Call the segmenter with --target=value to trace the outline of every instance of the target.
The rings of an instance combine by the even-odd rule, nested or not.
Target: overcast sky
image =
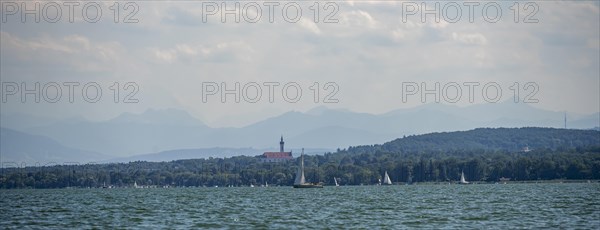
[[[425,83],[432,89],[437,81],[443,86],[454,81],[463,88],[462,97],[456,104],[462,106],[470,105],[466,82],[476,82],[480,84],[474,91],[474,103],[486,103],[480,90],[486,83],[495,82],[502,88],[502,100],[513,100],[513,82],[519,82],[521,101],[529,94],[539,101],[533,106],[549,110],[581,114],[595,113],[600,111],[599,1],[563,2],[559,1],[539,2],[527,6],[521,1],[517,23],[511,8],[512,2],[499,2],[502,14],[494,24],[485,20],[497,17],[492,7],[482,18],[483,2],[474,8],[473,23],[469,19],[469,8],[459,1],[463,16],[455,24],[446,19],[455,19],[455,4],[446,8],[449,13],[438,22],[429,14],[423,23],[419,11],[413,15],[403,14],[409,5],[422,7],[419,1],[405,3],[398,1],[374,2],[365,1],[337,2],[325,8],[326,2],[319,3],[319,21],[315,23],[312,2],[298,2],[303,12],[296,23],[285,21],[296,17],[293,7],[288,8],[288,19],[282,16],[283,1],[274,8],[273,23],[269,22],[268,8],[264,2],[240,2],[241,8],[250,3],[237,24],[233,15],[226,15],[227,22],[221,23],[221,8],[213,15],[206,13],[212,3],[191,1],[164,1],[138,2],[124,9],[125,2],[120,2],[119,23],[114,23],[114,12],[108,8],[115,2],[99,2],[103,11],[97,23],[89,23],[81,15],[83,3],[74,8],[74,23],[69,22],[67,6],[62,5],[61,21],[49,23],[43,20],[54,17],[54,5],[46,7],[50,13],[37,24],[31,14],[23,24],[20,12],[16,13],[2,1],[2,21],[0,30],[1,52],[0,76],[3,83],[14,82],[32,87],[36,81],[43,86],[55,81],[62,86],[62,98],[56,103],[49,103],[43,99],[36,104],[31,96],[23,104],[19,95],[4,95],[8,89],[3,88],[2,113],[25,113],[62,118],[80,116],[93,120],[109,119],[125,112],[139,113],[151,108],[175,108],[184,110],[211,126],[241,126],[291,110],[306,111],[321,105],[354,111],[377,114],[423,104],[419,94],[402,99],[402,85],[408,82]],[[255,81],[263,90],[261,99],[254,104],[243,100],[236,104],[231,94],[223,104],[219,95],[209,95],[204,103],[202,99],[203,82],[225,82],[230,90],[236,82],[248,86],[249,97],[254,97]],[[85,102],[80,89],[88,82],[97,82],[102,88],[102,98],[96,103]],[[295,81],[302,89],[302,97],[296,103],[286,102],[281,91],[284,85]],[[74,93],[74,103],[68,103],[66,82],[80,82]],[[256,5],[262,9],[262,16],[256,24],[244,20],[256,16]],[[265,82],[277,82],[271,103]],[[113,82],[120,82],[119,103],[114,102]],[[131,99],[138,99],[139,103],[121,103],[136,87],[138,91]],[[319,103],[314,103],[314,81],[319,83]],[[136,23],[123,23],[125,16],[131,12]],[[338,103],[322,103],[332,91],[332,101]],[[435,8],[435,2],[426,1],[426,7]],[[123,89],[126,82],[134,82],[135,86]],[[332,23],[325,23],[324,18],[331,14]],[[288,91],[292,99],[295,94],[293,86]],[[50,96],[54,96],[52,87],[47,87]],[[529,88],[523,88],[526,82],[533,82]],[[431,95],[426,102],[435,102]],[[449,87],[450,97],[455,88]],[[323,88],[327,82],[336,83]],[[227,2],[232,9],[235,3]],[[534,23],[524,23],[525,18]],[[448,2],[440,2],[441,8]]]

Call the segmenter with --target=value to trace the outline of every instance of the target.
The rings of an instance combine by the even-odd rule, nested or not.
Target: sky
[[[562,1],[520,2],[492,1],[475,3],[422,1],[318,1],[295,1],[273,2],[249,1],[234,2],[230,1],[95,1],[68,3],[53,1],[1,1],[2,19],[0,30],[0,75],[2,93],[1,114],[22,113],[58,118],[82,117],[91,120],[106,120],[127,112],[140,113],[148,109],[174,108],[184,110],[212,127],[239,127],[293,110],[306,111],[319,106],[375,114],[434,102],[437,93],[440,103],[468,106],[472,104],[502,102],[508,100],[531,103],[534,107],[577,114],[589,114],[600,112],[600,10],[598,1]],[[38,93],[22,94],[34,90],[39,82]],[[420,92],[429,92],[423,99]],[[35,103],[36,94],[41,100]]]

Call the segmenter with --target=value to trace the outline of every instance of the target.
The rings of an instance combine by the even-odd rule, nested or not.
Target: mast
[[[303,158],[303,154],[304,150],[302,147],[301,159],[300,163],[300,167],[298,169],[295,180],[294,185],[298,185],[305,184],[304,169]]]

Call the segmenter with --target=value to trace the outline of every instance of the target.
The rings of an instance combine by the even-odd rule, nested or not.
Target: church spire
[[[284,152],[284,145],[283,136],[281,136],[280,145],[280,152]]]

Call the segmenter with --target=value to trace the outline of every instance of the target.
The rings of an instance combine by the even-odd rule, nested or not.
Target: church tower
[[[260,157],[260,161],[264,163],[265,162],[284,162],[292,160],[294,160],[291,150],[290,152],[285,152],[284,148],[284,144],[283,135],[281,135],[280,143],[280,148],[279,152],[264,152],[262,156]]]
[[[284,152],[284,145],[283,136],[281,136],[280,145],[280,152]]]

